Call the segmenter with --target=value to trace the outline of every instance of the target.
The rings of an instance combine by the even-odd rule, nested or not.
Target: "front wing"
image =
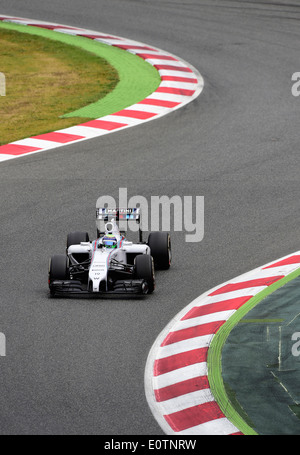
[[[103,291],[97,292],[89,291],[86,285],[77,280],[55,280],[49,284],[50,292],[51,296],[73,296],[80,295],[90,297],[101,297],[107,295],[121,294],[126,295],[144,295],[148,293],[148,285],[146,281],[141,279],[130,279],[126,280],[117,280],[113,285],[113,289],[107,291]]]

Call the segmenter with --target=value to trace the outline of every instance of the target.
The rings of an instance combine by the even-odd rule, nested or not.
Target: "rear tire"
[[[149,294],[153,292],[155,288],[155,280],[154,265],[152,256],[145,254],[141,254],[136,256],[134,263],[135,269],[135,274],[137,279],[143,279],[147,282],[148,286],[148,292]]]
[[[163,269],[165,270],[170,268],[172,256],[171,253],[171,243],[170,234],[166,232],[154,232],[149,234],[148,241],[148,245],[150,248],[151,252],[154,262],[156,269]]]
[[[72,245],[77,245],[81,243],[82,242],[89,242],[89,234],[86,232],[81,232],[77,231],[75,232],[69,233],[67,237],[67,249]]]

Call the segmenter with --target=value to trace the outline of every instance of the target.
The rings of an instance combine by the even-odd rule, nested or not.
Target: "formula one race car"
[[[151,294],[155,288],[155,269],[169,269],[171,262],[171,244],[169,232],[154,232],[149,234],[147,242],[143,242],[140,220],[140,208],[114,209],[98,208],[96,212],[97,239],[91,242],[87,232],[73,232],[68,235],[66,253],[52,256],[49,262],[49,277],[48,281],[51,296],[63,296],[81,294],[89,296],[101,296],[113,294]],[[125,231],[121,231],[115,221],[124,227],[124,223],[133,222],[138,225],[139,241],[134,243],[125,239]]]

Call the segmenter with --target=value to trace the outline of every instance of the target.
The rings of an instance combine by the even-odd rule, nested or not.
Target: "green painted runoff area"
[[[209,349],[207,362],[208,368],[208,376],[211,390],[222,411],[225,415],[243,434],[250,435],[257,435],[256,427],[240,403],[240,399],[237,399],[235,391],[236,384],[232,385],[226,376],[224,377],[225,368],[222,362],[226,352],[224,346],[229,336],[233,330],[242,319],[253,309],[265,299],[280,289],[300,276],[300,268],[296,270],[280,280],[274,283],[252,298],[234,313],[225,324],[224,323],[213,338],[212,342]],[[252,356],[245,358],[245,352],[241,356],[248,366],[246,369],[246,377],[242,380],[247,382],[247,371],[255,371],[257,367],[256,352],[250,349]],[[227,357],[227,365],[230,372],[235,364],[236,359],[233,354],[241,347],[239,342]],[[288,407],[293,411],[295,416],[299,414],[297,402]],[[280,325],[282,317],[275,317],[272,313],[264,319],[279,319]],[[253,389],[249,387],[248,392],[250,401],[254,390]],[[238,326],[245,330],[245,325],[242,323]],[[262,317],[255,317],[246,319],[262,319]],[[296,293],[300,284],[296,284]],[[268,328],[275,322],[269,323]],[[242,373],[243,369],[236,368]],[[258,327],[263,326],[259,322]],[[260,412],[259,406],[256,412]],[[295,319],[299,316],[297,312]],[[285,303],[285,308],[289,305]],[[295,308],[291,311],[296,312]],[[268,417],[271,419],[272,414]],[[226,349],[229,347],[227,343]],[[254,389],[257,383],[255,382]]]
[[[231,404],[246,424],[258,434],[265,435],[299,434],[300,430],[300,287],[300,277],[296,277],[262,300],[231,330],[222,351],[222,377],[226,393]]]
[[[117,112],[142,100],[155,91],[159,85],[161,81],[158,71],[152,65],[135,55],[113,46],[110,46],[88,38],[71,35],[37,27],[0,22],[0,27],[47,38],[78,47],[101,57],[108,61],[118,72],[120,80],[115,89],[102,99],[89,105],[70,113],[66,113],[63,117],[76,117],[97,118]]]

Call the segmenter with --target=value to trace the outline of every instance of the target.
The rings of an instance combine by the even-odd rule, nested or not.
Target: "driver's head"
[[[106,234],[102,239],[102,244],[107,248],[116,248],[117,246],[117,240],[115,236],[111,234]]]

